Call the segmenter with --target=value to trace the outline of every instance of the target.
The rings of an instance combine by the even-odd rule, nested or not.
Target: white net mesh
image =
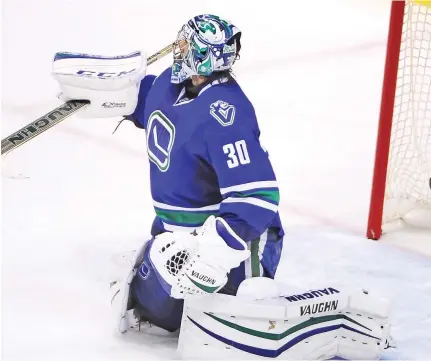
[[[412,2],[406,2],[398,72],[397,85],[391,137],[391,141],[385,199],[384,216],[383,221],[387,222],[400,218],[404,218],[409,212],[420,209],[426,218],[431,212],[431,72],[431,6],[422,5]]]

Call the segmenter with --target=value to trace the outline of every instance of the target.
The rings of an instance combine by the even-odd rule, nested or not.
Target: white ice
[[[63,50],[104,54],[119,54],[143,48],[149,56],[173,40],[181,24],[191,16],[206,12],[217,13],[234,21],[243,31],[243,52],[236,68],[238,81],[255,105],[262,132],[262,141],[270,153],[281,188],[281,214],[287,233],[282,261],[277,276],[280,281],[307,288],[324,285],[364,287],[393,301],[393,335],[398,345],[398,357],[406,359],[427,359],[431,350],[431,234],[426,231],[406,229],[386,235],[378,243],[367,240],[365,235],[389,16],[389,1],[378,0],[239,1],[55,0],[3,0],[2,29],[2,138],[58,105],[56,85],[49,74],[53,53]],[[109,315],[109,282],[127,255],[148,237],[153,215],[149,186],[144,133],[130,124],[124,124],[112,135],[118,119],[83,119],[72,117],[2,159],[2,353],[5,360],[112,359],[175,359],[176,338],[155,333],[118,337],[114,336]],[[171,62],[166,58],[149,68],[150,72],[158,73]]]

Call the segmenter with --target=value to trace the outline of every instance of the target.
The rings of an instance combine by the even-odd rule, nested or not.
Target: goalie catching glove
[[[218,292],[227,282],[230,270],[238,266],[251,255],[246,243],[239,237],[235,233],[223,219],[210,216],[199,231],[195,236],[185,232],[164,233],[156,237],[150,251],[150,258],[160,275],[171,287],[171,296],[175,298],[184,298],[185,294],[202,294]]]
[[[133,113],[137,105],[140,82],[146,74],[147,58],[138,50],[131,54],[113,57],[78,53],[60,52],[55,55],[52,68],[52,75],[59,84],[61,91],[59,98],[64,101],[77,100],[87,100],[91,103],[82,111],[78,115],[86,118],[104,118],[129,115]]]
[[[133,281],[143,282],[144,286],[147,279],[152,277],[149,273],[154,273],[157,279],[161,279],[160,286],[163,290],[158,302],[163,302],[163,298],[184,299],[188,294],[197,295],[215,293],[221,290],[228,280],[228,274],[232,269],[237,267],[245,260],[250,257],[250,252],[247,248],[247,244],[239,237],[235,233],[223,219],[210,216],[199,231],[192,234],[184,232],[167,232],[156,236],[153,240],[146,242],[136,254],[131,269],[123,282],[114,281],[111,290],[113,295],[112,302],[119,333],[125,333],[136,321],[131,300],[131,286]],[[147,297],[144,290],[143,297]]]

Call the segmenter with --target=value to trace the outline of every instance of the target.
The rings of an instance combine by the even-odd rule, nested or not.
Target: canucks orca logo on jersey
[[[221,100],[218,100],[210,105],[210,114],[223,126],[228,126],[233,124],[235,116],[235,106],[231,105],[228,103]]]
[[[170,163],[170,154],[174,143],[175,135],[175,127],[169,119],[160,111],[156,110],[150,115],[147,127],[147,147],[149,159],[158,167],[160,171],[165,172],[168,170]]]

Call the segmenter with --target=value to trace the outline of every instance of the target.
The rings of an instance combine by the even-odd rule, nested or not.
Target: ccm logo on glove
[[[131,73],[137,69],[135,68],[127,71],[122,71],[117,73],[113,72],[98,72],[87,70],[80,70],[75,74],[92,77],[107,78],[111,78],[120,77]]]

